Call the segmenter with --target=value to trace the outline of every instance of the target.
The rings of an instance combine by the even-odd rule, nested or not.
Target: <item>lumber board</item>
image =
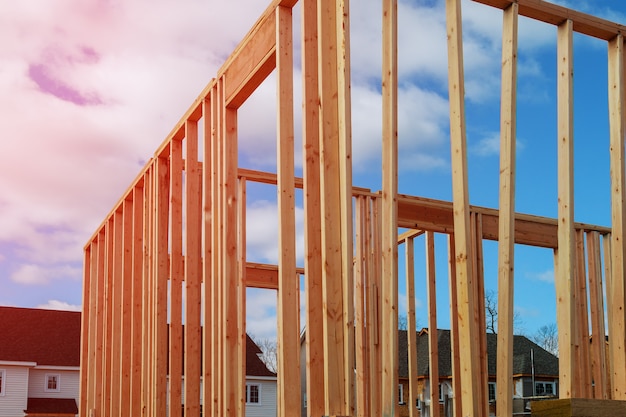
[[[572,399],[563,399],[539,401],[531,401],[532,417],[593,417],[618,416],[626,414],[626,401],[587,399],[574,398]]]
[[[503,415],[513,415],[513,371],[514,265],[515,221],[516,138],[517,63],[518,39],[518,3],[513,3],[503,11],[502,58],[500,137],[500,170],[498,232],[498,317],[496,395],[497,409]]]
[[[418,368],[417,367],[417,348],[415,302],[415,277],[414,236],[410,236],[405,239],[405,266],[407,301],[407,334],[409,393],[409,417],[417,417],[417,409],[411,405],[416,403],[418,398],[417,393]],[[431,257],[427,256],[428,262],[429,273],[427,274],[429,278],[429,291],[430,289],[430,268],[433,268],[433,282],[434,280],[434,263],[431,265]],[[434,316],[435,320],[434,324],[429,321],[429,328],[433,329],[437,329],[436,320],[436,310]],[[431,307],[430,290],[428,296],[429,313]],[[430,248],[430,241],[427,233],[427,248]],[[438,365],[431,365],[430,370],[436,367],[438,372]],[[433,373],[431,380],[438,380]],[[433,300],[436,300],[435,294],[433,285]],[[433,243],[433,257],[434,255],[434,241]]]
[[[598,17],[567,8],[556,4],[541,0],[474,0],[476,2],[503,9],[507,8],[514,3],[518,3],[520,15],[544,22],[550,24],[558,26],[567,20],[571,20],[573,24],[573,31],[608,41],[624,31],[625,26]]]
[[[254,31],[243,40],[239,49],[231,57],[222,70],[228,81],[225,91],[225,102],[227,107],[239,108],[276,67],[276,40],[277,22],[275,13],[271,13],[264,16],[254,27]],[[287,10],[292,9],[280,6],[275,9],[281,8]]]
[[[153,260],[155,264],[152,271],[154,275],[154,296],[153,300],[154,306],[152,357],[153,368],[152,381],[152,400],[153,416],[158,417],[166,417],[167,383],[166,377],[168,370],[167,364],[168,348],[168,313],[167,309],[168,301],[168,282],[169,268],[168,255],[169,205],[170,201],[169,190],[169,162],[167,157],[158,157],[156,160],[154,185],[155,189],[155,206],[154,221],[155,225],[154,236],[155,240]]]
[[[578,321],[574,313],[574,292],[573,277],[576,271],[574,246],[575,242],[573,219],[574,215],[573,154],[573,23],[570,19],[558,26],[557,39],[557,73],[558,136],[557,140],[558,160],[558,248],[556,260],[558,267],[558,274],[555,269],[555,276],[557,320],[559,343],[559,398],[573,398],[579,394],[576,390],[576,370],[574,365],[575,337],[576,326]]]
[[[83,276],[81,324],[80,355],[79,398],[79,413],[86,416],[88,407],[88,386],[90,382],[90,377],[89,373],[92,368],[89,361],[91,349],[93,347],[92,336],[92,330],[90,322],[92,315],[92,308],[93,302],[91,288],[93,281],[91,273],[91,254],[93,242],[83,251]],[[93,330],[96,330],[94,325]]]
[[[113,220],[112,218],[108,220],[106,227],[99,236],[98,249],[98,301],[98,305],[97,309],[98,313],[98,325],[96,345],[98,356],[96,360],[96,381],[102,386],[94,385],[95,395],[95,399],[94,408],[99,409],[104,411],[108,411],[109,405],[108,397],[103,395],[103,391],[109,394],[110,390],[110,385],[106,382],[110,381],[110,361],[111,357],[109,352],[111,333],[111,319],[109,315],[111,311],[110,304],[111,297],[108,293],[110,286],[110,276],[109,272],[110,268],[107,264],[107,260],[111,251]]]
[[[461,392],[461,374],[460,351],[458,325],[458,316],[456,313],[458,310],[458,294],[456,282],[456,266],[454,242],[455,242],[454,235],[450,234],[447,239],[448,253],[448,262],[449,270],[448,275],[449,283],[450,305],[450,324],[451,346],[451,356],[452,384],[453,392]],[[462,399],[453,401],[453,416],[462,416]]]
[[[371,307],[368,313],[368,331],[370,335],[369,345],[370,355],[370,408],[372,417],[380,417],[382,413],[382,391],[381,386],[382,380],[380,376],[383,368],[382,363],[382,319],[381,314],[382,296],[381,292],[382,284],[382,275],[377,271],[381,271],[382,265],[382,199],[369,197],[371,207],[367,212],[368,217],[367,221],[370,226],[370,244],[372,249],[369,256],[369,265],[367,273],[368,285],[367,291]]]
[[[619,35],[608,43],[608,79],[610,146],[611,210],[612,216],[611,263],[610,284],[607,288],[607,292],[610,303],[608,314],[610,343],[610,352],[612,399],[626,400],[626,370],[621,364],[626,363],[626,346],[625,299],[626,295],[625,280],[626,265],[624,258],[626,254],[626,247],[623,240],[626,235],[626,219],[624,211],[626,173],[624,169],[624,131],[625,103],[624,44],[623,35]]]
[[[224,287],[224,318],[223,322],[225,327],[224,350],[224,377],[225,389],[224,396],[225,402],[224,415],[236,415],[238,404],[245,401],[244,386],[239,385],[240,378],[239,374],[245,371],[239,362],[237,353],[241,347],[241,336],[238,327],[238,310],[242,307],[236,280],[238,269],[238,195],[237,160],[238,156],[237,117],[237,110],[226,107],[225,96],[222,96],[221,108],[222,112],[224,135],[222,139],[223,147],[221,155],[222,161],[222,194],[221,209],[223,213],[222,246],[223,260],[222,280]],[[224,95],[227,88],[222,85]],[[222,80],[222,84],[226,84],[227,80]]]
[[[200,411],[201,341],[201,288],[202,266],[201,242],[202,220],[201,216],[202,204],[201,194],[197,191],[201,189],[201,174],[198,163],[198,122],[189,119],[185,125],[185,152],[184,165],[185,178],[184,193],[185,227],[184,231],[185,245],[184,279],[185,291],[184,362],[184,373],[185,377],[184,392],[185,416],[200,416]]]
[[[213,248],[212,183],[213,156],[212,133],[213,126],[211,96],[209,93],[208,99],[203,100],[203,133],[202,137],[203,145],[203,163],[199,165],[202,175],[203,204],[202,211],[203,246],[202,263],[202,277],[204,285],[204,305],[203,318],[204,322],[202,338],[203,343],[202,360],[203,365],[202,404],[203,415],[214,417],[214,383],[213,374],[214,357],[213,338],[214,318],[213,313],[216,302],[213,287],[215,279],[213,275]]]
[[[181,417],[182,411],[180,405],[182,401],[182,378],[183,374],[182,363],[183,352],[182,301],[183,293],[182,289],[184,272],[183,253],[183,147],[182,140],[175,139],[170,142],[169,166],[170,208],[170,233],[169,276],[170,286],[169,290],[170,310],[168,362],[169,363],[168,416],[175,417]]]
[[[585,250],[584,233],[580,230],[575,230],[575,239],[576,275],[575,273],[576,284],[575,293],[577,320],[576,342],[579,347],[579,353],[577,361],[577,368],[579,375],[577,379],[580,385],[579,397],[584,398],[593,398],[593,394],[592,390],[593,382],[590,357],[590,344],[588,303],[587,274],[585,263]]]
[[[246,325],[246,317],[247,313],[246,300],[246,282],[247,278],[246,273],[247,268],[246,261],[247,254],[246,249],[246,207],[247,191],[245,178],[240,178],[238,181],[238,232],[237,240],[239,261],[238,259],[237,283],[239,307],[238,310],[237,324],[239,331],[239,344],[237,352],[238,357],[237,360],[243,371],[238,373],[238,385],[243,387],[246,383],[247,368],[246,357],[247,342]],[[238,403],[237,411],[237,415],[241,417],[245,417],[245,402]]]
[[[354,268],[355,290],[355,347],[356,353],[355,358],[356,392],[355,390],[356,400],[357,417],[363,417],[371,415],[369,397],[370,388],[369,369],[369,334],[367,314],[369,306],[367,295],[368,282],[367,278],[369,246],[369,230],[367,221],[368,201],[364,196],[356,197],[355,206],[355,263]]]
[[[347,278],[342,276],[344,249],[341,242],[342,224],[342,212],[341,187],[343,182],[339,157],[339,124],[337,31],[338,0],[325,1],[324,7],[318,6],[318,48],[319,54],[318,65],[320,112],[320,161],[324,168],[321,175],[322,240],[323,288],[324,307],[323,312],[324,329],[325,405],[325,414],[347,414],[346,407],[346,374],[348,367],[352,373],[352,366],[345,363],[344,331],[343,280]]]
[[[134,201],[131,194],[124,202],[123,206],[122,231],[122,272],[119,283],[121,292],[120,303],[120,310],[121,314],[120,321],[120,353],[121,357],[120,368],[120,403],[119,408],[121,415],[130,415],[131,400],[130,396],[131,392],[132,350],[132,332],[132,314],[133,264],[133,237]]]
[[[132,274],[132,321],[131,340],[132,348],[131,365],[130,410],[129,415],[140,415],[142,407],[142,327],[143,295],[142,291],[143,283],[143,272],[144,260],[143,256],[144,242],[144,185],[136,186],[133,191],[133,213],[132,236],[132,261],[133,265]]]
[[[398,379],[398,338],[397,334],[398,310],[398,281],[397,260],[398,256],[396,239],[398,224],[398,52],[397,32],[398,10],[397,0],[383,0],[383,40],[382,96],[383,120],[382,156],[382,211],[383,225],[381,246],[382,256],[382,276],[386,277],[382,284],[381,292],[382,302],[382,338],[385,342],[382,346],[382,363],[381,400],[382,413],[384,417],[398,415],[397,395]]]
[[[428,315],[428,327],[429,363],[429,381],[431,397],[430,406],[430,416],[435,417],[440,417],[439,401],[435,399],[438,392],[440,383],[439,376],[439,362],[438,337],[436,295],[435,241],[433,232],[427,232],[425,241],[426,255],[426,276]],[[409,328],[410,332],[415,335],[414,328]],[[414,402],[410,402],[410,407],[412,410]]]
[[[222,206],[223,197],[221,188],[222,174],[222,167],[221,154],[223,150],[223,121],[221,116],[222,108],[222,81],[220,78],[211,93],[211,154],[212,158],[211,187],[211,196],[213,208],[212,214],[214,225],[212,232],[212,263],[213,269],[211,274],[213,290],[213,324],[212,367],[214,371],[213,376],[213,390],[214,406],[213,415],[218,416],[224,413],[224,378],[224,359],[222,355],[224,342],[223,321],[223,299],[224,299],[222,278],[223,270],[221,229],[224,223]]]
[[[121,314],[123,306],[122,299],[122,291],[124,266],[123,261],[123,218],[124,206],[122,205],[119,211],[114,214],[113,221],[113,237],[112,241],[113,249],[112,257],[109,261],[111,262],[112,266],[111,289],[110,293],[112,298],[111,304],[112,316],[111,314],[112,328],[112,333],[109,341],[111,345],[110,351],[111,359],[109,385],[110,383],[109,406],[111,415],[120,415],[121,381],[122,377],[121,356],[121,348],[122,342],[121,333],[122,319]]]
[[[350,73],[350,25],[349,0],[341,0],[337,1],[336,16],[337,37],[336,41],[337,61],[339,152],[340,195],[341,205],[342,276],[343,296],[344,351],[345,397],[344,414],[353,415],[355,411],[354,396],[355,379],[352,367],[355,361],[354,342],[354,289],[353,266],[353,222],[352,185],[353,181],[352,172],[352,143]]]
[[[480,361],[476,344],[474,342],[477,335],[473,329],[474,304],[472,286],[472,261],[470,227],[470,214],[467,177],[467,158],[464,95],[464,82],[461,4],[459,0],[446,0],[446,23],[448,54],[448,79],[449,93],[452,169],[453,216],[455,243],[456,277],[458,304],[458,323],[459,345],[466,347],[460,352],[461,374],[461,392],[457,397],[461,398],[463,415],[482,417],[484,413],[480,396],[480,389],[474,381],[480,371],[478,367]]]
[[[471,243],[471,252],[473,257],[472,266],[472,285],[474,304],[473,330],[477,336],[476,342],[478,351],[479,363],[479,371],[476,375],[477,395],[479,395],[479,404],[482,404],[484,416],[489,414],[488,388],[487,342],[486,335],[487,334],[486,325],[484,277],[484,265],[482,234],[482,214],[478,213],[472,213],[470,217]]]
[[[277,175],[278,179],[277,190],[279,224],[278,237],[279,262],[278,267],[278,304],[277,308],[278,336],[278,417],[284,417],[298,414],[300,409],[300,334],[299,311],[300,307],[299,288],[299,277],[295,274],[296,264],[296,252],[294,162],[293,64],[292,14],[291,7],[277,6],[276,11],[276,24],[275,39],[277,54],[277,92],[278,114],[276,144],[277,142]]]
[[[602,265],[600,249],[600,237],[598,232],[586,232],[587,250],[588,254],[587,258],[589,279],[589,295],[591,319],[591,342],[590,346],[592,375],[594,383],[594,398],[599,399],[609,399],[609,395],[607,383],[606,351],[605,344],[605,336],[606,334],[604,308],[605,309],[603,285],[602,280]]]
[[[453,206],[451,202],[435,200],[416,196],[400,195],[398,201],[398,227],[418,229],[450,234],[454,231],[453,216]],[[515,243],[548,248],[557,248],[557,219],[519,213],[515,213]],[[499,236],[498,227],[499,217],[498,210],[484,207],[470,205],[470,211],[480,213],[482,217],[483,239],[498,240]],[[577,229],[594,230],[604,234],[612,230],[608,227],[599,226],[576,222],[573,226]]]
[[[147,413],[151,413],[151,373],[152,365],[150,356],[152,349],[152,325],[151,321],[152,315],[152,270],[153,264],[152,259],[153,237],[152,232],[154,227],[153,222],[153,195],[154,187],[152,179],[153,167],[153,163],[144,173],[143,184],[144,188],[143,221],[144,225],[143,232],[144,245],[143,256],[142,280],[141,284],[142,288],[142,304],[141,318],[142,322],[141,341],[142,345],[141,360],[142,371],[141,378],[142,395],[141,398],[141,406]]]

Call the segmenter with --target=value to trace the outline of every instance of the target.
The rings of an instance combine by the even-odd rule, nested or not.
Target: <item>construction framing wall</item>
[[[85,246],[80,416],[180,416],[183,397],[184,416],[242,416],[245,411],[245,290],[248,286],[277,290],[278,366],[278,408],[280,417],[300,414],[300,276],[304,275],[306,306],[306,379],[308,416],[397,416],[398,344],[398,247],[405,245],[408,299],[413,300],[413,239],[424,233],[428,256],[429,328],[436,329],[435,281],[433,235],[448,235],[454,405],[454,416],[488,416],[482,239],[499,241],[498,289],[499,307],[497,402],[498,415],[512,415],[513,245],[517,243],[554,249],[560,372],[559,389],[561,398],[626,399],[625,257],[624,160],[625,71],[622,26],[538,0],[478,0],[503,11],[500,210],[471,206],[468,191],[465,128],[463,53],[460,0],[446,0],[453,202],[398,195],[397,116],[398,112],[397,39],[397,0],[383,0],[383,135],[382,192],[373,192],[352,185],[349,11],[348,0],[301,0],[303,95],[303,178],[294,178],[293,10],[296,0],[274,0],[183,117]],[[514,213],[515,175],[517,22],[519,14],[558,26],[558,220]],[[573,222],[573,31],[608,41],[612,222],[610,229]],[[238,109],[274,70],[277,84],[277,173],[249,171],[238,167]],[[279,265],[252,264],[246,258],[246,185],[252,181],[275,185],[279,211]],[[295,189],[303,188],[305,218],[305,267],[296,265]],[[408,325],[415,328],[415,305],[408,303]],[[431,369],[437,369],[437,343],[431,343]],[[415,363],[409,362],[410,382],[417,381]],[[416,400],[416,386],[410,385],[410,405]],[[409,333],[409,349],[415,349],[415,334]],[[604,334],[611,340],[607,358],[604,346]]]

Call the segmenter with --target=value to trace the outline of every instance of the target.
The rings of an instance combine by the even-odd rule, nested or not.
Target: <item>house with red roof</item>
[[[42,417],[74,417],[78,414],[79,392],[81,317],[79,312],[7,307],[0,307],[0,417],[12,417],[33,416]],[[246,417],[276,417],[276,374],[270,371],[260,358],[261,350],[248,335],[246,347]]]
[[[81,313],[77,312],[7,307],[0,307],[0,417],[34,416],[73,417],[78,413],[80,355]]]

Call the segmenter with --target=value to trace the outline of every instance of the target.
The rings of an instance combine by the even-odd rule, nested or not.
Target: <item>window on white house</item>
[[[496,400],[496,383],[492,382],[489,382],[488,385],[488,393],[489,401],[491,402]]]
[[[246,404],[260,404],[260,385],[258,384],[247,384],[246,387]]]
[[[46,374],[46,378],[45,380],[46,382],[45,391],[49,392],[54,391],[52,392],[56,392],[60,391],[60,375],[58,374]]]
[[[5,394],[6,374],[5,370],[4,369],[0,369],[0,396],[4,396]]]
[[[404,385],[400,384],[398,386],[398,403],[402,405],[403,404],[404,404],[403,390],[403,386]]]
[[[555,394],[554,383],[552,382],[536,382],[535,385],[535,391],[536,395],[540,396],[541,395],[553,395]]]
[[[420,410],[422,409],[422,403],[419,398],[416,398],[416,408]]]
[[[444,402],[443,389],[441,382],[438,386],[439,396],[439,402]]]

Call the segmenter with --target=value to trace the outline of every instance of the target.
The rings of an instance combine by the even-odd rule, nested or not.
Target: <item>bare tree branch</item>
[[[260,358],[264,363],[270,371],[276,373],[278,368],[277,358],[278,354],[277,344],[276,340],[271,339],[267,338],[258,338],[251,336],[253,340],[262,351]]]

